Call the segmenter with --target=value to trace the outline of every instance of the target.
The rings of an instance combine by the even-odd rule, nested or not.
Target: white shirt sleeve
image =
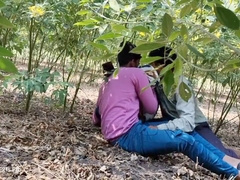
[[[191,87],[190,83],[185,77],[181,76],[179,80],[179,84],[182,82],[183,82],[188,86],[192,93],[190,98],[187,102],[181,98],[179,91],[179,85],[178,86],[178,87],[175,94],[176,104],[176,110],[179,116],[179,118],[174,118],[176,119],[171,120],[167,123],[156,126],[158,127],[158,129],[164,130],[168,129],[169,130],[174,130],[179,129],[185,132],[190,132],[194,130],[195,126],[195,108],[196,104],[195,102],[195,98],[192,87]]]

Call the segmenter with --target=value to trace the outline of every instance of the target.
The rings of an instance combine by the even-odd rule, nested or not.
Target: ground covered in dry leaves
[[[0,179],[8,180],[17,179],[40,180],[40,179],[65,180],[88,179],[86,180],[103,179],[119,180],[132,179],[150,179],[148,180],[157,179],[166,180],[177,179],[198,179],[218,179],[218,176],[200,167],[182,154],[174,153],[168,155],[153,157],[144,157],[123,151],[117,147],[113,147],[106,142],[102,136],[99,128],[91,126],[91,118],[95,103],[95,99],[89,98],[87,96],[80,98],[76,104],[75,112],[71,114],[64,114],[61,109],[51,106],[45,104],[38,99],[33,99],[31,109],[29,114],[24,114],[24,102],[22,97],[18,94],[10,92],[5,92],[0,98],[1,105],[0,112]],[[220,133],[221,137],[230,145],[239,146],[239,139],[236,135],[237,124],[226,125]]]

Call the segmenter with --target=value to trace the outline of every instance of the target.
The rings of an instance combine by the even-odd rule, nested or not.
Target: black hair
[[[104,71],[112,71],[114,68],[113,64],[111,63],[113,62],[105,62],[107,63],[103,63],[102,66]]]
[[[127,64],[132,60],[137,60],[141,59],[142,56],[139,54],[134,53],[130,53],[131,50],[137,46],[132,43],[128,41],[124,42],[125,41],[121,42],[120,47],[123,47],[121,51],[119,52],[117,56],[117,60],[119,64],[119,66],[123,66]]]
[[[102,64],[104,76],[107,77],[111,76],[111,74],[112,74],[114,70],[114,66],[113,66],[112,62],[107,62]]]
[[[177,58],[177,54],[175,54],[175,53],[170,56],[169,55],[172,50],[172,48],[164,46],[163,47],[156,49],[150,52],[149,55],[151,57],[159,56],[163,58],[160,59],[155,61],[155,63],[161,64],[165,64],[166,66],[170,64]]]

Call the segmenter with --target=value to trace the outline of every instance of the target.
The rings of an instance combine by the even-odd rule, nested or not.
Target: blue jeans
[[[156,125],[162,122],[151,122],[143,123],[139,121],[125,134],[120,137],[115,143],[119,145],[123,149],[130,152],[135,152],[140,154],[144,156],[155,155],[161,155],[173,152],[180,152],[188,156],[189,158],[215,173],[224,175],[228,177],[231,176],[235,176],[238,174],[238,170],[222,160],[225,154],[220,151],[210,144],[199,135],[197,133],[192,135],[187,134],[180,130],[173,131],[169,130],[164,130],[152,129],[147,126],[152,125]]]
[[[221,141],[213,132],[211,128],[207,122],[202,122],[204,123],[199,124],[194,130],[205,139],[214,146],[220,150],[227,155],[228,155],[235,158],[240,158],[234,151],[234,150],[226,148]]]

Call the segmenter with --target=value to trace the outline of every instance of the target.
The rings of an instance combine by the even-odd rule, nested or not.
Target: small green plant
[[[33,73],[29,74],[25,71],[19,73],[18,77],[13,81],[12,85],[17,88],[14,89],[20,90],[26,97],[30,94],[31,94],[31,96],[35,93],[33,92],[45,93],[49,87],[50,85],[54,85],[55,78],[60,76],[61,75],[57,72],[55,72],[51,73],[48,68],[44,68],[46,69],[36,69]],[[30,107],[30,101],[28,101],[27,100],[25,109],[27,113],[28,112]]]
[[[68,95],[69,95],[66,89],[64,88],[60,88],[62,89],[58,89],[54,90],[51,96],[51,100],[53,100],[58,107],[63,106],[65,102]],[[69,88],[69,84],[68,82],[68,86]]]
[[[33,73],[29,75],[28,74],[26,71],[20,72],[19,77],[15,80],[14,81],[12,85],[16,87],[16,89],[20,90],[22,93],[26,95],[27,94],[30,92],[34,92],[45,93],[50,85],[53,84],[55,76],[56,77],[61,75],[57,72],[50,73],[49,71],[50,70],[46,68],[42,70],[38,69]]]

